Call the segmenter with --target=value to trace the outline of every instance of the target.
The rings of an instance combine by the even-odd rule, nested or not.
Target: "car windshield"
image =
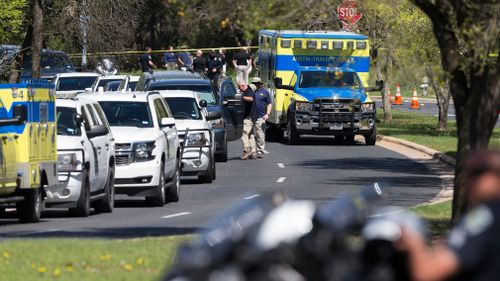
[[[104,111],[109,123],[111,126],[132,127],[153,127],[153,121],[152,123],[151,113],[147,102],[133,102],[111,101],[101,101],[99,103]]]
[[[46,69],[55,68],[68,68],[72,67],[71,63],[67,57],[63,55],[51,54],[43,54],[42,57],[41,67]],[[33,67],[31,66],[32,58],[30,54],[24,58],[23,63],[23,69],[30,69]]]
[[[167,98],[165,99],[175,119],[181,119],[200,120],[203,118],[197,104],[196,100],[194,98],[182,97],[176,97],[174,98]]]
[[[355,72],[343,71],[305,71],[300,74],[299,88],[334,88],[338,87],[355,88],[360,88],[360,83],[359,78]]]
[[[79,77],[60,77],[58,80],[56,87],[56,91],[76,91],[80,90],[83,91],[87,88],[91,88],[97,77],[81,76]]]
[[[120,81],[113,81],[115,82],[111,82],[107,83],[105,90],[106,91],[117,91],[121,83]]]
[[[81,136],[81,129],[75,119],[77,112],[75,108],[63,107],[57,107],[57,134],[67,136]]]
[[[153,83],[148,87],[150,91],[161,90],[186,90],[196,92],[201,100],[205,100],[210,105],[217,105],[218,101],[217,94],[214,93],[211,86],[209,84],[203,85],[189,84],[179,85],[173,84],[169,84]]]
[[[124,79],[118,78],[116,79],[103,79],[99,80],[99,81],[96,88],[97,90],[100,87],[106,88],[107,84],[112,82],[116,82],[118,81],[120,82]]]

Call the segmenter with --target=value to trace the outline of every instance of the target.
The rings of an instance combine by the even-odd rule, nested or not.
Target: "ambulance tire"
[[[19,221],[23,223],[31,223],[38,222],[40,219],[43,206],[43,202],[42,193],[40,187],[35,189],[28,189],[23,191],[24,201],[16,203],[17,213]]]
[[[294,119],[293,115],[289,115],[290,117],[288,123],[287,129],[288,137],[288,144],[291,145],[295,145],[299,144],[300,140],[300,135],[297,131],[294,124]]]
[[[377,140],[377,131],[375,127],[374,127],[371,132],[365,135],[364,136],[366,145],[371,146],[375,145]]]
[[[80,195],[75,208],[70,208],[69,211],[70,215],[80,217],[88,217],[90,213],[91,204],[90,191],[90,187],[88,173],[86,169],[84,169],[82,173],[82,186],[81,190]]]
[[[275,126],[270,126],[266,129],[265,133],[265,137],[266,141],[271,142],[279,142],[283,140],[284,136],[284,130],[281,129]]]
[[[114,208],[114,197],[115,193],[114,188],[114,168],[110,167],[108,174],[108,176],[104,192],[105,192],[105,197],[101,199],[94,203],[94,209],[96,213],[112,213]]]

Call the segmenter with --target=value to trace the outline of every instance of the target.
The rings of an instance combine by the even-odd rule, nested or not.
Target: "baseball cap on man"
[[[260,77],[253,77],[251,83],[256,84],[263,84],[263,83]]]

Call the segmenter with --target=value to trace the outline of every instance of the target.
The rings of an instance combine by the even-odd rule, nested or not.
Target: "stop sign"
[[[337,10],[338,18],[342,21],[348,22],[349,23],[353,25],[357,23],[362,17],[362,13],[359,12],[357,4],[355,0],[344,0],[344,2],[340,5],[339,6]]]

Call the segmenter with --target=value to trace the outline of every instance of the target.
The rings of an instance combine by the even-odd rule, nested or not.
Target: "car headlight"
[[[58,156],[57,165],[58,171],[63,172],[65,172],[78,171],[82,169],[81,163],[82,163],[77,154],[78,153],[66,153],[64,154],[59,154]]]
[[[193,133],[188,135],[186,145],[189,146],[205,146],[209,144],[209,140],[208,142],[206,135],[205,137],[205,133],[201,132],[202,133]]]
[[[211,126],[211,127],[215,129],[216,128],[224,128],[224,118],[219,118],[221,119],[212,120],[208,122]]]
[[[307,102],[297,102],[295,103],[296,111],[312,111],[313,107],[313,103]]]
[[[361,106],[361,111],[366,113],[370,112],[374,112],[375,110],[375,103],[363,103]]]
[[[135,154],[134,161],[138,162],[143,161],[147,161],[155,159],[154,158],[153,151],[155,147],[155,146],[154,142],[142,142],[140,143],[135,143],[134,146],[134,150]]]

